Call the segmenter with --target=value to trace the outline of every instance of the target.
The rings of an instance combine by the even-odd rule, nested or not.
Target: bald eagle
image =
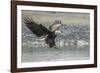
[[[50,28],[48,29],[44,26],[41,24],[36,23],[33,19],[28,17],[24,17],[23,20],[24,18],[24,22],[30,31],[33,31],[31,32],[37,36],[37,37],[46,36],[45,40],[46,44],[48,44],[50,48],[54,48],[52,47],[56,48],[55,39],[57,36],[55,33],[55,31],[59,29],[59,28],[62,24],[61,25],[61,21],[57,20],[54,22],[55,23],[48,27]]]

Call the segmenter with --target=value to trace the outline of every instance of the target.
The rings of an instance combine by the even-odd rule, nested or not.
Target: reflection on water
[[[22,52],[22,62],[42,62],[45,61],[43,62],[50,61],[61,61],[76,60],[85,60],[89,59],[90,55],[88,54],[90,54],[89,47],[88,45],[80,46],[79,47],[77,46],[72,45],[70,46],[64,47],[56,49],[54,48],[45,48],[41,47],[37,48],[29,48],[25,50],[25,48]]]

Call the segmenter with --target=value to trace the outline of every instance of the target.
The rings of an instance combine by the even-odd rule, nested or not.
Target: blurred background
[[[22,10],[22,62],[34,62],[34,61],[38,62],[45,61],[60,61],[77,60],[85,60],[89,59],[90,55],[90,49],[89,45],[90,46],[89,42],[90,38],[90,15],[89,13],[69,12],[64,12],[42,11],[34,11]],[[53,24],[54,24],[55,20],[60,20],[62,25],[59,29],[65,35],[58,34],[55,40],[56,46],[59,48],[57,49],[53,48],[49,48],[47,44],[46,45],[45,40],[40,40],[44,37],[40,38],[38,37],[31,32],[24,23],[23,20],[24,17],[29,17],[30,19],[32,18],[36,23],[41,24],[47,28],[49,29],[49,26]]]

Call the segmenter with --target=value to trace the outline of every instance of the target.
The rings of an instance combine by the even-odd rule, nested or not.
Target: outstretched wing
[[[26,17],[22,18],[24,19],[24,22],[26,25],[33,33],[34,34],[39,37],[43,36],[48,35],[50,31],[45,27],[41,24],[38,24],[31,19],[33,18]]]

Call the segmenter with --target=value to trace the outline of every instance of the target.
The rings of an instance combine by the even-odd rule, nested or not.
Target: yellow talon
[[[53,47],[56,49],[58,49],[58,47],[56,46]]]

